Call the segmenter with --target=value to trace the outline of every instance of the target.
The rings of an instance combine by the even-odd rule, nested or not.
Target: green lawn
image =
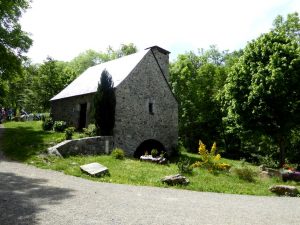
[[[160,165],[143,162],[130,158],[123,160],[118,160],[109,155],[95,156],[80,156],[63,158],[55,157],[51,157],[40,153],[45,153],[47,147],[64,140],[64,133],[46,132],[41,129],[41,122],[32,121],[34,122],[13,122],[5,123],[5,131],[3,141],[4,152],[11,158],[42,168],[55,170],[64,172],[66,174],[80,177],[97,181],[106,182],[150,186],[167,187],[167,185],[161,183],[160,179],[165,176],[178,173],[178,167],[174,162],[167,165]],[[204,169],[196,168],[191,175],[185,175],[190,179],[190,184],[186,186],[176,186],[173,188],[188,189],[188,190],[201,191],[240,194],[261,195],[273,195],[267,189],[273,184],[283,184],[278,178],[266,179],[261,179],[257,176],[254,183],[242,180],[234,173],[227,173],[223,172],[216,174],[211,173]],[[110,175],[99,178],[91,177],[81,172],[79,166],[91,162],[98,162],[109,168]],[[233,168],[242,166],[242,162],[225,159],[221,161],[231,164]],[[199,156],[195,154],[186,153],[182,153],[182,156],[193,161],[198,160]],[[300,190],[300,185],[294,182],[289,182],[284,184],[297,185]],[[258,171],[257,167],[248,164],[247,166]],[[77,132],[74,137],[81,136]]]

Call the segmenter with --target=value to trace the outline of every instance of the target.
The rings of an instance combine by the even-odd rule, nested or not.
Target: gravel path
[[[101,224],[105,225],[116,224],[124,225],[131,224],[168,224],[173,225],[178,224],[187,225],[191,224],[234,225],[300,225],[300,199],[284,197],[262,197],[195,192],[168,188],[160,188],[124,185],[94,182],[75,177],[69,176],[53,171],[40,169],[20,163],[0,159],[0,225],[34,224],[77,225]]]

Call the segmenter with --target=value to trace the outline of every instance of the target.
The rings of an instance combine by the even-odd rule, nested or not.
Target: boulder
[[[108,168],[100,164],[95,162],[95,163],[86,164],[81,166],[80,167],[81,170],[86,173],[92,176],[99,176],[103,175],[107,173],[109,173]]]
[[[259,173],[259,177],[262,179],[266,179],[270,178],[270,176],[267,171],[262,171]]]
[[[281,177],[281,174],[279,170],[277,169],[275,169],[269,168],[263,165],[259,166],[259,167],[262,172],[267,172],[268,176],[271,177]],[[263,173],[264,175],[266,174],[264,173]]]
[[[174,175],[166,176],[160,180],[162,181],[162,182],[167,184],[170,185],[185,185],[189,184],[189,180],[186,177],[179,174]]]
[[[298,195],[299,193],[298,189],[294,186],[282,185],[274,185],[270,187],[269,190],[274,193],[281,196],[289,196],[294,197]]]

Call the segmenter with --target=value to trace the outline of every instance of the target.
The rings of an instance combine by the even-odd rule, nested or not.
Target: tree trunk
[[[223,138],[225,147],[225,151],[228,152],[229,152],[227,137],[226,136],[224,127],[222,118],[222,114],[220,110],[218,110],[218,115],[220,119],[221,135]]]
[[[285,163],[285,159],[286,155],[285,149],[286,141],[284,136],[280,135],[279,134],[278,143],[279,141],[280,155],[280,168],[282,168]]]

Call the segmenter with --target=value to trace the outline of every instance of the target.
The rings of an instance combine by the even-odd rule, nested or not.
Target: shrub
[[[193,167],[203,167],[209,170],[210,171],[220,170],[224,170],[229,167],[230,169],[230,165],[226,164],[220,163],[221,155],[216,153],[217,147],[216,149],[216,145],[215,141],[211,148],[210,152],[207,150],[205,145],[200,141],[199,142],[199,147],[198,151],[201,156],[202,160],[203,161],[198,161],[193,164]]]
[[[178,170],[179,173],[182,174],[192,174],[193,170],[193,166],[191,164],[189,159],[180,159],[177,164]]]
[[[66,122],[62,121],[55,121],[53,127],[56,132],[63,132],[66,128]]]
[[[255,180],[256,175],[257,177],[257,172],[250,168],[251,167],[244,166],[239,168],[234,168],[233,172],[240,178],[238,179],[244,180],[250,182],[254,182]]]
[[[45,118],[42,124],[42,127],[44,131],[49,131],[53,129],[54,122],[52,118],[50,117],[46,118]]]
[[[167,154],[168,153],[163,151],[160,153],[160,157],[163,157],[164,158]]]
[[[97,128],[97,135],[105,136],[109,136],[113,134],[113,130],[115,123],[115,114],[116,98],[113,80],[112,77],[106,69],[104,70],[103,70],[101,74],[100,81],[98,84],[97,90],[94,96],[94,114],[95,124]]]
[[[46,116],[44,115],[46,114],[40,114],[40,119],[43,121],[45,121]]]
[[[219,170],[225,171],[229,171],[231,167],[232,166],[226,163],[219,163],[217,166]]]
[[[75,127],[68,127],[65,131],[65,136],[66,140],[71,140],[74,132],[75,131]]]
[[[156,149],[152,149],[151,152],[152,157],[154,158],[158,156],[158,150]]]
[[[121,160],[125,158],[125,155],[124,150],[120,149],[121,148],[118,148],[114,149],[111,153],[111,155],[116,159],[120,159]]]
[[[178,144],[176,147],[172,148],[172,157],[176,158],[177,157],[179,158],[180,157],[182,152],[187,152],[187,150],[184,146],[181,140],[180,141],[179,139]]]
[[[86,136],[91,137],[96,136],[96,126],[93,124],[89,124],[87,128],[83,128],[83,131]]]
[[[279,162],[278,160],[274,160],[272,156],[268,155],[262,156],[258,155],[259,164],[264,165],[267,167],[272,168],[278,168],[279,166]]]

